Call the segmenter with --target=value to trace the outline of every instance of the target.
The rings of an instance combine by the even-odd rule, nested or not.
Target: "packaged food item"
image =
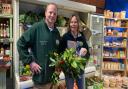
[[[120,14],[121,12],[120,18],[122,18],[122,19],[126,17],[126,11],[121,11]]]
[[[110,82],[109,86],[112,88],[115,88],[116,86],[116,79],[112,76],[111,78],[110,76],[109,82]]]
[[[118,12],[114,12],[114,18],[120,18],[120,13]]]
[[[121,89],[121,88],[123,81],[120,73],[118,73],[116,77],[115,75],[116,81],[116,87],[120,89]]]
[[[2,14],[12,14],[12,8],[11,4],[9,4],[3,3],[2,6]]]
[[[122,77],[122,86],[127,86],[128,84],[128,78],[126,77]]]
[[[0,14],[2,14],[2,0],[0,0]]]
[[[109,80],[109,77],[108,76],[104,76],[103,82],[103,86],[106,88],[109,88],[109,82],[110,84]]]

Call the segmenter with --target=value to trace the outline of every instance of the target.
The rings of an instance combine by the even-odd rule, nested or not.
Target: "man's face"
[[[45,13],[45,18],[49,25],[50,24],[54,24],[56,22],[57,14],[57,9],[55,5],[49,5],[46,10]]]

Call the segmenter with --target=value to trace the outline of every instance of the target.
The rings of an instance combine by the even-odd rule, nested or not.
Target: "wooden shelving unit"
[[[126,58],[116,57],[106,57],[106,56],[102,58],[107,59],[117,59],[120,60],[118,59],[126,60]]]
[[[111,19],[116,21],[119,20],[128,20],[128,18],[113,18],[105,17],[105,19]]]
[[[10,70],[10,74],[12,74],[12,63],[11,65],[13,58],[12,60],[12,55],[13,51],[12,53],[13,49],[12,51],[13,47],[13,34],[12,36],[13,30],[12,26],[13,24],[13,15],[10,15],[0,14],[0,80],[1,78],[0,83],[0,89],[6,89],[6,72],[8,68]]]
[[[114,64],[119,63],[119,65],[120,63],[119,68],[125,68],[123,69],[118,69],[118,68],[115,70],[114,71],[119,72],[117,71],[121,71],[125,74],[123,75],[126,75],[126,67],[127,63],[126,65],[127,55],[127,44],[128,40],[127,42],[128,29],[127,22],[128,24],[128,19],[126,18],[120,19],[122,18],[106,18],[105,16],[104,32],[104,39],[103,54],[103,62],[106,61],[108,62],[106,63],[113,62]],[[102,69],[102,70],[106,70],[113,71],[113,69],[115,69],[110,67],[112,67],[110,64],[109,68],[111,69],[105,69],[104,66],[107,64],[103,64],[105,65],[101,67],[103,67]]]
[[[123,72],[125,70],[121,69],[116,70],[112,69],[101,69],[104,71],[118,71]]]
[[[128,47],[127,49],[128,43],[128,18],[111,18],[105,17],[104,20],[105,18],[104,28],[103,33],[104,31],[103,38],[104,36],[103,51],[103,55],[102,70],[102,74],[103,74],[109,78],[109,83],[108,88],[105,88],[105,85],[103,89],[124,89],[122,88],[117,88],[117,85],[113,86],[115,88],[111,88],[110,85],[112,84],[112,80],[111,82],[112,77],[115,77],[120,76],[120,78],[124,78],[121,76],[123,76],[127,77],[128,73],[128,64],[127,66],[128,60],[127,62],[128,56]],[[116,79],[115,82],[116,82],[120,79]],[[116,84],[118,84],[117,82]],[[105,80],[104,81],[105,83]]]

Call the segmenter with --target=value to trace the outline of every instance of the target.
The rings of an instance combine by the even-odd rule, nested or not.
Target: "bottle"
[[[5,23],[3,26],[3,36],[4,38],[7,37],[6,25]]]
[[[2,14],[2,0],[0,0],[0,14]]]
[[[5,55],[10,56],[10,48],[8,46],[5,50]]]
[[[0,24],[0,37],[1,37],[2,28]],[[1,23],[0,23],[1,24]]]
[[[5,48],[1,47],[1,55],[4,56],[4,49]]]
[[[4,61],[10,61],[10,50],[8,46],[5,50]]]
[[[10,31],[9,26],[9,22],[7,20],[6,29],[8,39],[10,36]]]
[[[0,26],[1,28],[1,32],[0,37],[3,37],[3,24],[1,22]]]

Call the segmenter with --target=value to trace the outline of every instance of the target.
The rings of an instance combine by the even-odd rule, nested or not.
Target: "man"
[[[53,71],[54,73],[54,68],[49,67],[50,61],[49,57],[49,53],[53,51],[56,51],[58,48],[60,37],[59,33],[55,26],[55,24],[57,17],[57,6],[53,3],[51,3],[47,5],[45,12],[45,19],[42,21],[35,24],[20,37],[17,43],[17,46],[19,54],[20,59],[22,60],[24,64],[30,64],[30,67],[33,73],[33,79],[32,77],[34,84],[34,88],[32,89],[50,89],[51,85],[50,81]],[[28,51],[29,47],[31,51],[30,52]]]

